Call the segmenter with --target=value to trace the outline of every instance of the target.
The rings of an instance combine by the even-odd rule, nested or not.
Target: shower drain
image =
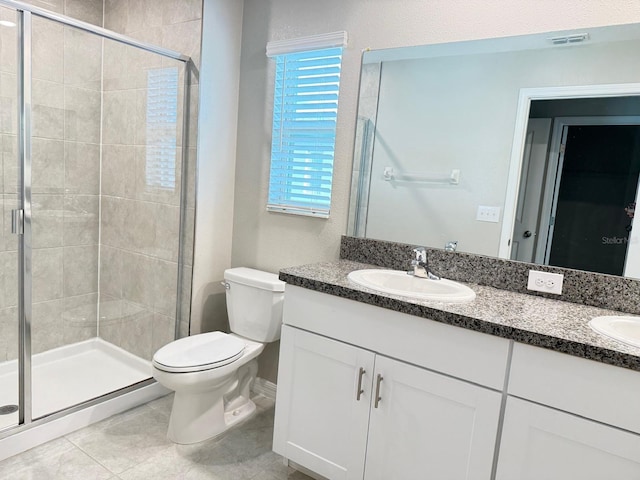
[[[4,406],[0,406],[0,415],[6,415],[14,413],[18,411],[18,405],[2,405]]]

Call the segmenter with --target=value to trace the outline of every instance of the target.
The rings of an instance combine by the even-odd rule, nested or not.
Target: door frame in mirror
[[[515,125],[513,142],[504,207],[502,228],[498,253],[499,258],[507,259],[511,258],[512,238],[516,214],[524,154],[531,102],[537,100],[548,100],[581,99],[599,97],[619,97],[640,96],[640,83],[587,85],[573,86],[524,88],[520,89]]]

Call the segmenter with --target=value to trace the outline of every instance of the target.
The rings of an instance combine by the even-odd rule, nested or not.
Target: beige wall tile
[[[131,200],[124,200],[125,210],[123,220],[126,224],[126,228],[124,228],[125,242],[124,248],[128,250],[149,255],[154,255],[157,247],[157,229],[156,225],[159,205],[154,203]]]
[[[168,24],[179,23],[194,20],[198,20],[202,18],[202,0],[160,0],[163,11],[163,24]]]
[[[62,83],[47,80],[33,79],[32,82],[32,94],[33,96],[32,101],[34,105],[50,107],[57,109],[64,109],[64,88]]]
[[[64,261],[63,292],[65,297],[69,297],[74,296],[97,292],[98,282],[98,247],[94,245],[90,246],[82,246],[64,247]]]
[[[58,13],[64,13],[64,0],[26,0],[25,3],[38,7]]]
[[[100,143],[101,138],[100,134],[101,120],[101,95],[100,91],[90,90],[73,87],[65,87],[64,131],[65,136],[65,140],[73,140],[86,143]]]
[[[104,92],[103,97],[103,144],[118,144],[133,145],[135,140],[135,106],[136,92],[127,90]]]
[[[151,350],[152,354],[158,350],[158,349],[174,340],[175,332],[175,315],[168,316],[160,314],[156,312],[153,316],[152,333],[152,339]]]
[[[153,27],[161,26],[163,21],[163,15],[162,8],[158,0],[137,0],[134,2],[129,2],[127,5],[127,13],[126,32],[128,34]]]
[[[4,309],[17,306],[18,302],[18,259],[17,252],[2,252],[0,255],[0,287],[2,287],[2,291],[0,297],[0,309]]]
[[[178,254],[180,226],[180,207],[160,204],[156,204],[155,217],[155,222],[154,247],[153,254],[156,258],[177,262],[178,258]]]
[[[34,193],[64,193],[64,144],[62,141],[39,138],[32,138],[32,187]]]
[[[64,137],[64,109],[34,104],[32,108],[32,137],[37,138],[53,139],[62,140]]]
[[[156,260],[150,257],[133,253],[126,252],[123,258],[123,265],[126,265],[126,273],[123,277],[123,290],[122,295],[124,299],[131,303],[142,305],[151,310],[154,303],[154,284],[155,264]]]
[[[96,144],[91,144],[76,142],[64,142],[64,192],[70,194],[99,194],[100,188],[100,146]]]
[[[121,33],[125,33],[126,32],[128,16],[128,0],[104,0],[104,27],[111,30]]]
[[[64,0],[64,11],[65,15],[90,23],[97,26],[103,26],[103,0]]]
[[[102,295],[106,295],[118,299],[122,298],[122,294],[123,282],[122,278],[123,274],[123,258],[125,255],[122,250],[110,247],[102,244],[100,252],[100,281],[99,290]]]
[[[62,280],[63,264],[63,248],[48,248],[44,249],[34,249],[33,254],[33,302],[42,302],[50,300],[59,299],[63,297],[63,284]]]
[[[39,79],[47,80],[59,83],[63,83],[63,47],[64,43],[63,38],[63,26],[55,22],[41,18],[33,18],[32,55],[33,77]]]
[[[90,339],[97,336],[97,331],[98,293],[72,297],[67,297],[63,299],[62,325],[63,325],[63,340],[64,344],[70,344]]]
[[[147,360],[151,360],[152,356],[152,338],[154,314],[149,308],[130,302],[124,302],[122,319],[123,317],[122,328],[127,333],[122,335],[120,346],[131,353]]]
[[[64,200],[64,223],[63,242],[65,246],[84,245],[94,245],[99,243],[99,196],[95,195],[65,195]]]
[[[154,267],[155,273],[153,280],[154,290],[154,311],[169,316],[175,316],[177,297],[177,279],[178,267],[177,263],[160,260],[156,260]]]
[[[62,194],[51,195],[34,193],[32,200],[32,237],[32,244],[34,248],[55,247],[59,247],[63,246],[63,220],[64,199]]]
[[[64,84],[95,90],[100,90],[101,86],[102,64],[102,39],[98,36],[81,31],[72,27],[64,27]]]
[[[2,230],[0,233],[0,251],[17,251],[18,247],[18,240],[17,236],[11,233],[11,224],[10,220],[11,216],[11,210],[17,208],[17,199],[15,195],[2,195],[2,210],[0,210],[3,214]]]
[[[163,26],[162,46],[182,53],[191,57],[197,67],[200,63],[201,24],[200,20],[193,20],[191,21]]]
[[[101,244],[122,248],[126,247],[126,242],[124,229],[125,209],[125,200],[117,197],[112,197],[103,195],[101,199]]]
[[[17,193],[17,183],[18,161],[16,151],[16,137],[12,135],[0,135],[0,141],[2,146],[3,180],[3,194]]]
[[[128,79],[127,72],[130,66],[130,63],[127,58],[128,53],[131,47],[116,41],[110,40],[104,40],[103,69],[103,78],[104,82],[103,87],[105,91],[132,89],[136,87]]]
[[[16,65],[18,38],[18,28],[0,28],[0,71],[5,72],[16,73]],[[15,10],[4,7],[0,7],[0,20],[10,21],[17,25],[17,15]]]
[[[18,324],[18,309],[15,307],[10,308],[0,309],[0,361],[17,359],[18,349],[18,333],[19,329]]]
[[[135,147],[127,145],[104,145],[102,149],[102,177],[101,188],[104,195],[116,196],[126,198],[136,199],[135,190],[137,179],[137,171],[135,159]]]
[[[122,338],[124,334],[123,327],[122,313],[123,301],[119,298],[114,297],[100,293],[99,298],[98,333],[99,337],[118,346],[122,346]]]
[[[32,353],[37,354],[64,345],[64,335],[62,325],[62,300],[54,300],[52,301],[36,303],[33,305],[31,334],[32,342]]]

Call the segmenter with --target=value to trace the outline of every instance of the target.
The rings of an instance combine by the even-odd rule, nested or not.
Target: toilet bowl
[[[219,435],[233,426],[247,419],[254,413],[256,408],[250,397],[250,389],[257,373],[257,358],[266,344],[280,338],[284,284],[276,275],[242,267],[225,270],[225,284],[230,326],[233,333],[211,332],[183,338],[167,344],[156,352],[152,360],[153,376],[159,383],[175,392],[167,437],[178,444],[196,443]]]

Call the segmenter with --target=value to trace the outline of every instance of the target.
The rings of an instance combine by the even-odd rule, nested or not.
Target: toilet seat
[[[166,345],[157,351],[153,358],[153,365],[160,370],[178,373],[195,372],[217,368],[232,363],[243,355],[245,344],[240,338],[220,332],[211,332],[187,337],[177,340]]]

